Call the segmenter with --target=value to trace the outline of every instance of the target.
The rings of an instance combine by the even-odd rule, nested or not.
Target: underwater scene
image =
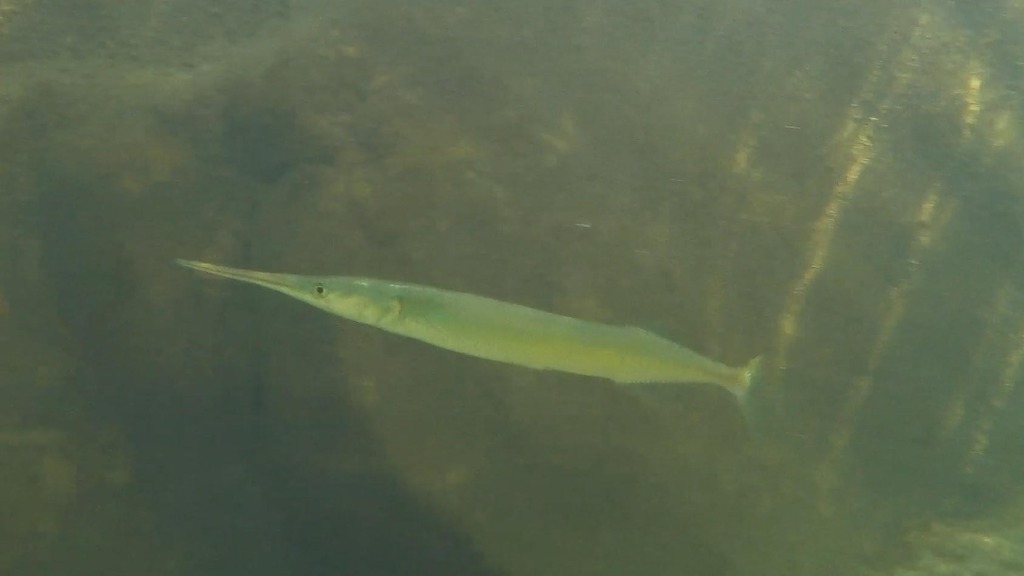
[[[1024,1],[638,0],[476,2],[389,0],[0,0],[0,576],[365,576],[1024,576],[1024,212]]]

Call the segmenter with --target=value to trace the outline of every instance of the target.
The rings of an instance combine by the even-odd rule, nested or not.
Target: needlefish
[[[747,393],[757,374],[759,356],[743,367],[729,367],[642,328],[597,323],[472,294],[419,285],[348,276],[310,276],[239,269],[208,263],[179,259],[178,264],[198,271],[271,289],[341,317],[466,355],[526,367],[608,379],[621,384],[662,383],[708,383],[722,386],[736,395],[745,412]]]

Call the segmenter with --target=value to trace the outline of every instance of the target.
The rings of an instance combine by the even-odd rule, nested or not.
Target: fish
[[[179,265],[205,273],[268,288],[338,316],[465,355],[540,370],[548,370],[606,379],[621,384],[707,383],[723,387],[734,394],[746,413],[749,389],[758,376],[760,355],[743,367],[732,367],[709,358],[640,327],[598,323],[472,294],[420,285],[349,276],[312,276],[249,270],[178,258]]]

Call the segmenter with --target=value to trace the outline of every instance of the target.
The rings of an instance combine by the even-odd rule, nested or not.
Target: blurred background
[[[1018,388],[1024,356],[1024,149],[1020,91],[1024,76],[1024,3],[764,0],[439,2],[339,0],[0,0],[0,575],[659,575],[748,576],[1024,574],[1024,399]],[[747,428],[729,393],[705,385],[640,391],[593,379],[532,371],[463,357],[345,321],[269,292],[195,275],[172,264],[179,257],[277,272],[370,276],[472,292],[596,321],[643,326],[730,365],[765,355],[753,425]]]

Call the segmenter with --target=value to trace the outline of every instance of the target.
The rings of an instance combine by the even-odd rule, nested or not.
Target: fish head
[[[387,290],[382,290],[382,283],[359,278],[303,275],[265,272],[235,268],[194,261],[178,260],[180,265],[220,277],[257,285],[270,289],[334,314],[360,322],[377,325],[385,323],[400,312],[400,302]]]

